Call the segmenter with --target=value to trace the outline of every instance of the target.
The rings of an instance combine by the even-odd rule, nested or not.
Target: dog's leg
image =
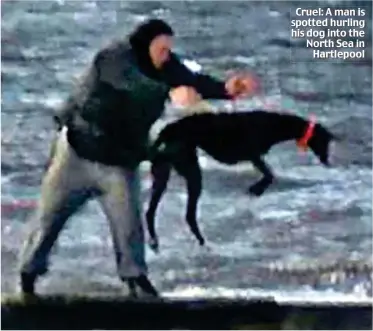
[[[165,192],[170,175],[171,167],[171,163],[170,163],[160,155],[152,163],[151,171],[153,179],[152,186],[151,194],[151,198],[148,209],[146,213],[146,218],[148,231],[150,239],[149,243],[150,247],[153,251],[157,252],[159,247],[158,237],[155,230],[155,214],[159,203],[161,198]]]
[[[273,181],[274,176],[273,175],[269,167],[262,159],[263,158],[257,157],[259,158],[253,159],[251,160],[253,164],[263,175],[263,177],[257,182],[251,186],[249,187],[248,192],[253,195],[258,196],[262,195],[264,192],[270,185]]]
[[[198,224],[196,218],[198,201],[201,194],[202,186],[202,179],[201,170],[198,163],[198,159],[195,150],[191,151],[180,151],[180,156],[175,163],[175,169],[181,176],[185,178],[187,185],[188,196],[187,207],[186,220],[192,232],[197,239],[200,245],[204,245],[205,241],[199,229]]]

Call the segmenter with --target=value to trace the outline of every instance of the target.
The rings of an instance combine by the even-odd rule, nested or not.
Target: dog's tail
[[[155,141],[153,145],[153,147],[156,151],[160,151],[160,149],[161,145],[166,143],[167,139],[166,130],[165,130],[166,128],[162,130]]]
[[[165,136],[160,133],[160,134],[155,141],[150,147],[148,156],[150,161],[153,162],[155,161],[164,150],[164,149],[166,142]]]
[[[163,155],[167,154],[168,147],[169,147],[174,139],[173,138],[174,126],[171,124],[163,128],[154,142],[151,146],[149,152],[149,160],[152,162],[156,159],[161,155]]]

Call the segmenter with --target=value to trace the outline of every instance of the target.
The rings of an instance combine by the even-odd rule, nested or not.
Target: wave
[[[328,303],[332,302],[335,304],[371,304],[372,302],[371,298],[366,296],[362,296],[355,293],[347,294],[331,290],[318,291],[307,287],[297,290],[288,290],[284,291],[278,290],[264,290],[259,288],[245,289],[247,290],[221,287],[214,287],[208,288],[197,286],[180,286],[171,291],[165,292],[163,295],[170,298],[186,298],[190,299],[207,298],[232,298],[236,299],[241,298],[261,299],[272,298],[279,303],[300,303],[305,304],[310,303],[315,304]]]

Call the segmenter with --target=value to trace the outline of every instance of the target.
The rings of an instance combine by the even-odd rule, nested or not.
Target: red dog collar
[[[297,142],[297,146],[302,150],[306,151],[308,147],[308,143],[311,138],[313,135],[316,122],[314,116],[312,116],[309,122],[305,133]]]

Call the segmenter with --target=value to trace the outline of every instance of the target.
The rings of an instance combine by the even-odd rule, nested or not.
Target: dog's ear
[[[330,145],[334,138],[334,135],[327,129],[320,124],[316,124],[314,134],[310,139],[308,144],[310,148],[313,152],[318,158],[323,165],[328,166],[329,166],[329,149]]]
[[[335,151],[343,140],[344,140],[341,136],[333,132],[329,131],[327,131],[328,132],[327,145],[326,150],[325,152],[318,155],[320,159],[320,160],[324,165],[328,167],[334,164],[333,158],[334,159],[333,155],[335,154]]]

